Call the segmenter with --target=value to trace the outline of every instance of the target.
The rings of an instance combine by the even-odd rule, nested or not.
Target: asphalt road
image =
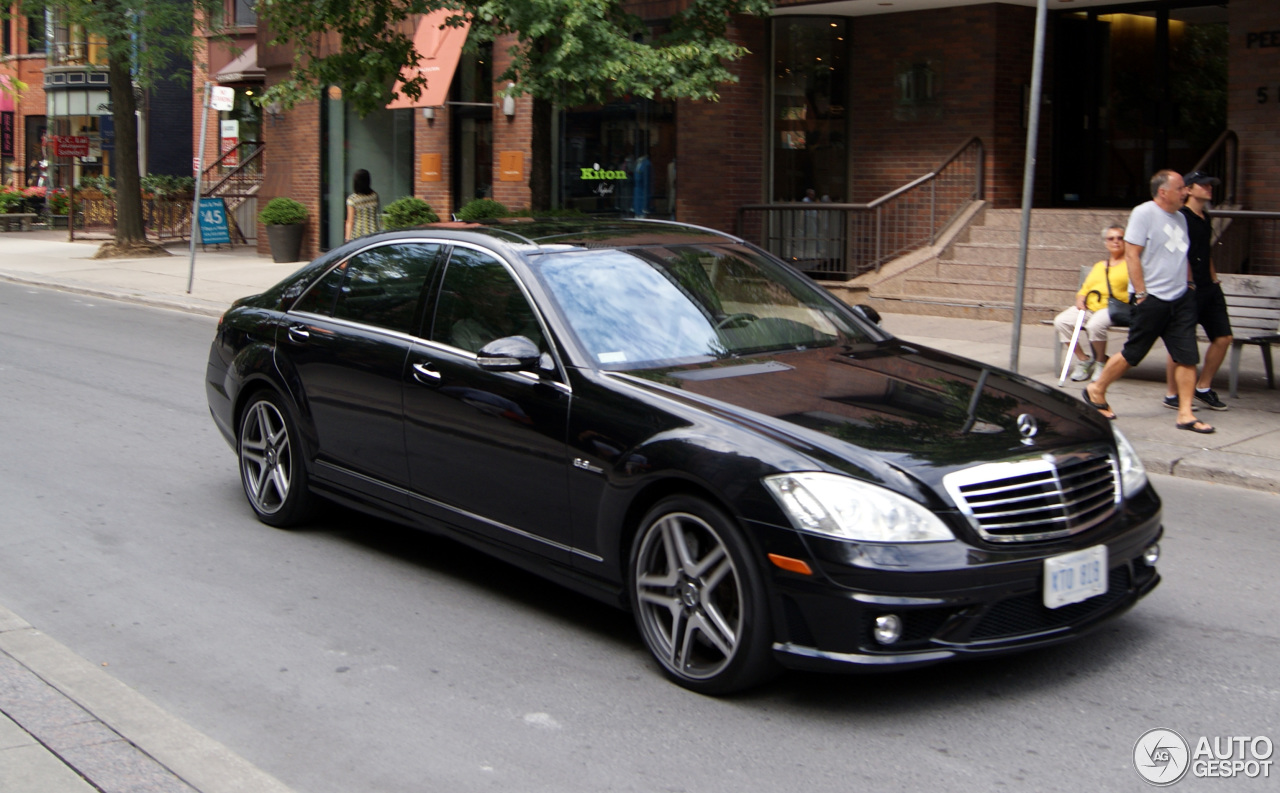
[[[336,510],[311,529],[284,533],[256,523],[240,491],[233,454],[208,417],[202,382],[212,319],[0,283],[0,387],[5,418],[0,438],[0,603],[301,793],[365,791],[623,791],[1084,790],[1146,790],[1130,764],[1134,743],[1149,728],[1170,728],[1186,736],[1280,736],[1280,629],[1277,624],[1280,558],[1276,495],[1184,480],[1154,478],[1167,506],[1162,586],[1132,612],[1083,641],[998,660],[872,678],[792,674],[756,692],[723,701],[696,696],[665,682],[647,657],[629,617],[443,539]],[[1275,779],[1184,779],[1177,790],[1275,790]]]

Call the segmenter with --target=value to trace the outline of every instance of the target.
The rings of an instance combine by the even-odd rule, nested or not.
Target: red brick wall
[[[1020,205],[1026,130],[1023,125],[1023,90],[1030,83],[1035,9],[993,4],[899,14],[857,17],[850,24],[853,77],[851,125],[852,156],[851,201],[869,201],[937,167],[948,154],[972,135],[983,139],[987,154],[986,195],[998,208]],[[912,112],[899,106],[895,75],[906,65],[927,60],[934,64],[941,83],[937,105]],[[1048,196],[1048,144],[1051,121],[1042,111],[1040,160],[1045,169],[1037,174],[1038,196]]]
[[[264,165],[266,177],[259,194],[259,207],[275,196],[287,196],[304,204],[310,212],[301,256],[307,260],[319,253],[321,166],[319,135],[321,104],[315,100],[300,104],[277,120],[267,119],[264,123]],[[267,70],[266,84],[270,86],[283,78],[288,69],[274,67]],[[268,254],[270,250],[266,234],[259,223],[257,247],[259,253]]]
[[[679,100],[676,109],[677,142],[676,146],[677,220],[731,231],[735,228],[738,206],[763,202],[766,182],[765,117],[767,90],[768,20],[744,17],[736,20],[728,35],[730,39],[747,47],[753,53],[730,65],[739,82],[722,86],[719,102]]]
[[[447,220],[456,208],[451,205],[451,159],[449,147],[450,128],[451,124],[450,111],[447,107],[435,108],[435,118],[429,121],[423,118],[421,109],[415,110],[414,146],[415,158],[414,195],[426,201],[442,220]],[[422,155],[431,153],[440,155],[440,181],[427,182],[422,179]]]
[[[28,88],[14,99],[14,150],[13,165],[19,188],[27,186],[25,178],[27,141],[26,136],[26,118],[30,116],[46,116],[46,98],[44,90],[42,69],[47,65],[44,55],[27,55],[27,22],[24,16],[8,20],[0,20],[0,24],[11,26],[15,55],[0,65],[0,73],[10,76],[12,86],[14,80],[24,82]]]
[[[502,111],[502,99],[505,95],[507,83],[494,83],[493,92],[495,104],[493,114],[493,198],[512,209],[529,207],[531,194],[529,183],[531,171],[532,99],[527,95],[516,98],[516,114],[508,118]],[[524,155],[523,179],[519,181],[501,181],[501,153],[505,151],[522,151]],[[508,51],[515,42],[513,37],[505,36],[496,40],[493,45],[493,75],[499,75],[509,67],[511,60]]]
[[[1267,211],[1280,211],[1280,46],[1249,46],[1248,34],[1280,30],[1280,6],[1273,0],[1233,0],[1229,7],[1229,80],[1228,112],[1229,126],[1239,137],[1239,172],[1242,184],[1237,198],[1246,208]],[[1259,89],[1266,89],[1267,102],[1259,102]]]

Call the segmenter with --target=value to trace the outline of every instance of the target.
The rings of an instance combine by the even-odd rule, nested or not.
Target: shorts
[[[1195,289],[1196,296],[1198,323],[1204,330],[1206,335],[1210,340],[1233,335],[1221,285],[1212,283]]]
[[[1137,366],[1146,356],[1157,339],[1162,339],[1170,356],[1176,364],[1195,366],[1199,364],[1200,358],[1195,333],[1197,315],[1195,290],[1188,289],[1183,295],[1170,302],[1150,295],[1132,307],[1132,319],[1127,340],[1121,353],[1130,366]]]

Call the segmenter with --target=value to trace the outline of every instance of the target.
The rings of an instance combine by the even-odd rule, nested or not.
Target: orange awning
[[[415,68],[402,70],[402,76],[413,76],[415,71],[427,79],[427,86],[416,101],[406,96],[401,91],[402,81],[397,81],[393,89],[402,94],[387,105],[388,109],[441,106],[445,104],[450,86],[469,30],[469,22],[458,28],[442,26],[449,17],[457,15],[458,11],[440,10],[428,14],[419,21],[413,40],[415,50],[422,57]]]

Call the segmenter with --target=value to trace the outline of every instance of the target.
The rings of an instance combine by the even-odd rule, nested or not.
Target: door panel
[[[278,365],[301,392],[294,395],[311,420],[317,461],[323,464],[317,473],[360,491],[387,497],[387,485],[404,489],[409,480],[404,451],[402,371],[422,315],[423,292],[438,263],[441,246],[423,243],[398,243],[372,246],[338,265],[301,297],[288,315],[277,346]],[[406,501],[402,493],[393,498],[399,503]]]

